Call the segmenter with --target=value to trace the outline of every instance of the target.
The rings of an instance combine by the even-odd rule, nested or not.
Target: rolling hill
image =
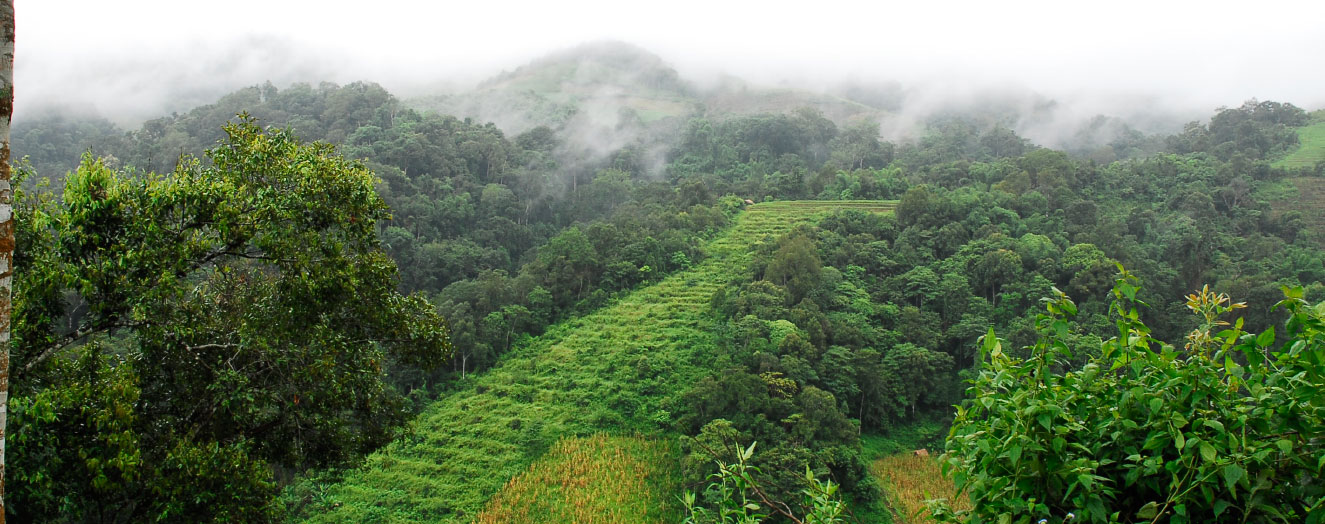
[[[882,118],[888,111],[845,94],[821,93],[803,89],[758,87],[729,76],[711,87],[699,88],[655,54],[628,43],[607,41],[583,45],[546,56],[482,82],[472,91],[411,99],[405,102],[415,108],[491,121],[508,134],[517,134],[540,125],[560,130],[565,128],[606,139],[613,135],[632,135],[647,130],[676,128],[690,118],[703,115],[724,118],[765,113],[788,113],[804,107],[814,108],[839,125],[861,118]]]
[[[624,126],[644,126],[672,117],[684,119],[703,110],[693,88],[657,56],[635,46],[618,42],[603,42],[584,45],[543,57],[512,71],[502,73],[463,93],[425,97],[406,101],[416,108],[469,117],[492,122],[504,131],[513,135],[541,125],[555,129],[616,130]]]

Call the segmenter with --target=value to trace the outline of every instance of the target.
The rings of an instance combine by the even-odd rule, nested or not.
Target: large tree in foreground
[[[227,138],[208,153],[209,163],[185,158],[169,176],[117,170],[89,157],[68,177],[62,195],[43,190],[18,194],[19,269],[16,279],[11,516],[26,520],[145,521],[262,521],[274,516],[272,501],[280,475],[349,459],[389,440],[406,415],[400,395],[387,383],[384,370],[392,366],[436,366],[451,354],[444,322],[424,300],[396,293],[396,266],[380,249],[374,224],[388,215],[370,172],[323,144],[304,145],[284,131],[264,130],[247,119],[226,128]]]

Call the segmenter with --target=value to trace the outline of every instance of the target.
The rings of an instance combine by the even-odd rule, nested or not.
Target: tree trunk
[[[7,428],[7,404],[9,393],[9,374],[10,336],[14,242],[13,190],[11,186],[10,149],[10,124],[13,112],[13,64],[15,33],[14,0],[0,0],[0,77],[0,524],[5,522],[4,482],[5,466],[5,447]]]

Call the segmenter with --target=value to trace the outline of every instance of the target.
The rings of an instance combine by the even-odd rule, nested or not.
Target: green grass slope
[[[1298,168],[1303,167],[1312,168],[1320,162],[1325,162],[1325,110],[1312,113],[1312,124],[1297,129],[1299,140],[1299,147],[1283,158],[1273,163],[1273,167],[1286,168]]]
[[[363,522],[469,522],[477,516],[489,499],[561,439],[602,433],[656,435],[665,427],[677,395],[708,372],[715,343],[705,313],[712,294],[749,263],[752,245],[839,207],[884,212],[892,210],[893,202],[801,202],[759,203],[742,213],[727,233],[708,244],[708,258],[693,267],[630,294],[590,314],[558,324],[509,353],[497,367],[468,381],[462,388],[434,402],[416,419],[413,433],[370,456],[361,468],[348,472],[339,482],[303,481],[294,491],[296,520],[321,523]]]

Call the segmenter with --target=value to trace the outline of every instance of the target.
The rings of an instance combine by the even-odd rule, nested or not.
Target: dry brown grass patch
[[[967,509],[971,506],[965,495],[957,499],[953,482],[941,474],[937,458],[932,456],[916,456],[910,453],[905,453],[884,457],[876,460],[870,467],[871,472],[881,483],[885,498],[896,516],[898,524],[913,524],[933,522],[925,508],[925,501],[929,499],[948,499],[954,509]]]

